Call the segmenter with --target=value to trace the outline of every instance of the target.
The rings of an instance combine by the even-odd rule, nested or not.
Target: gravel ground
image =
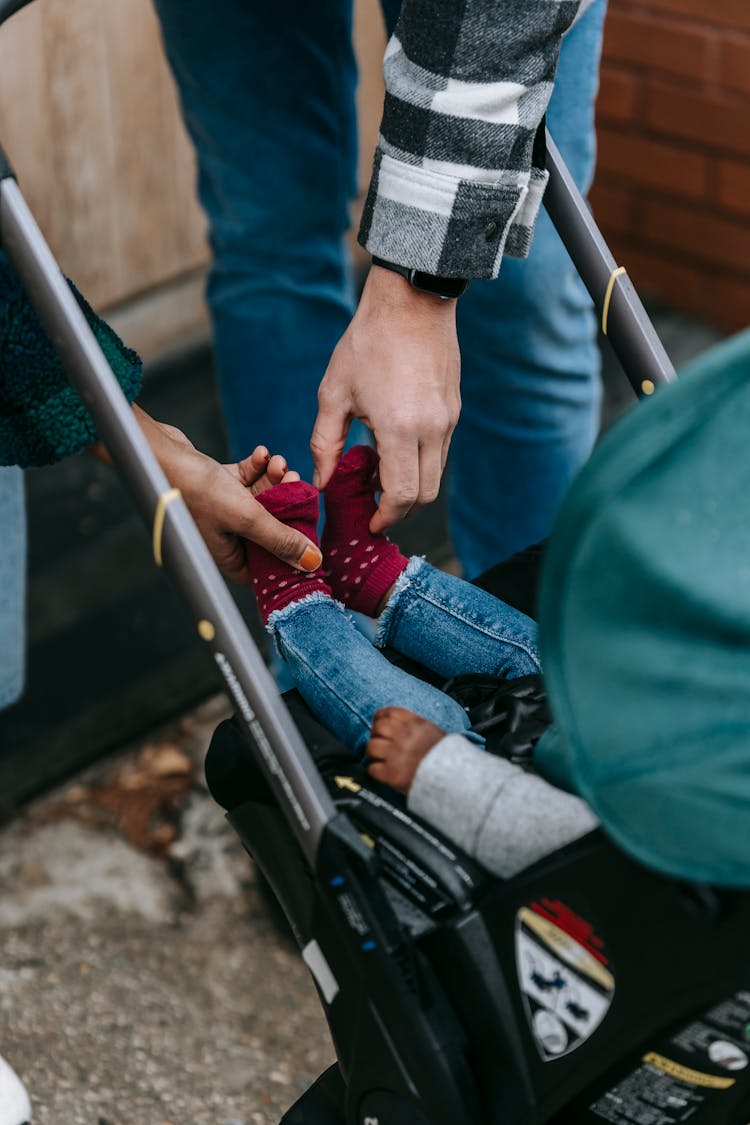
[[[334,1057],[314,988],[292,942],[269,912],[251,864],[203,786],[200,765],[211,732],[227,707],[219,698],[151,739],[32,806],[0,834],[0,1049],[29,1087],[35,1122],[80,1125],[271,1125]]]

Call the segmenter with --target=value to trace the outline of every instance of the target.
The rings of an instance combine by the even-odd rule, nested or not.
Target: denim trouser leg
[[[154,0],[198,159],[200,196],[209,219],[214,259],[208,293],[214,323],[220,388],[233,455],[243,455],[259,440],[284,452],[305,477],[310,473],[309,437],[316,410],[316,390],[332,350],[348,323],[353,301],[343,240],[355,180],[356,140],[354,97],[356,71],[351,42],[351,0],[293,0],[275,7],[252,0]],[[529,262],[505,262],[498,282],[476,283],[459,305],[465,409],[454,443],[452,499],[453,536],[466,573],[472,575],[546,533],[569,478],[588,452],[597,427],[597,359],[591,310],[558,239],[542,215]],[[604,0],[597,0],[565,40],[548,120],[578,182],[586,187],[593,167],[593,107]],[[399,0],[386,0],[386,17],[392,26]]]
[[[438,690],[390,664],[358,631],[344,609],[327,595],[314,594],[272,615],[270,626],[281,654],[299,691],[312,710],[341,741],[357,753],[364,749],[375,712],[385,706],[405,707],[430,720],[448,733],[467,733],[469,719],[460,704]]]
[[[25,628],[25,584],[26,538],[23,475],[19,468],[0,467],[0,709],[8,706],[17,700],[23,689]]]
[[[573,474],[588,455],[598,428],[600,392],[596,328],[591,303],[546,213],[542,210],[528,260],[504,260],[498,280],[474,283],[459,302],[458,313],[462,360],[462,415],[452,443],[450,494],[453,539],[466,576],[472,577],[504,558],[547,535],[559,503]],[[551,132],[580,188],[589,190],[595,162],[594,106],[606,0],[597,0],[565,38],[547,120]]]
[[[400,579],[381,619],[376,643],[381,647],[390,646],[398,652],[419,662],[446,679],[461,673],[486,673],[510,679],[540,672],[536,623],[527,616],[484,591],[456,577],[437,570],[420,558],[412,558]]]
[[[309,440],[317,408],[316,391],[334,347],[353,313],[353,293],[343,236],[349,224],[348,205],[355,192],[357,151],[355,102],[356,66],[352,49],[352,0],[292,0],[274,5],[252,0],[155,0],[168,56],[178,84],[185,120],[197,152],[200,198],[209,220],[213,260],[207,295],[214,324],[217,370],[232,455],[245,455],[259,440],[280,453],[308,480],[312,471]]]

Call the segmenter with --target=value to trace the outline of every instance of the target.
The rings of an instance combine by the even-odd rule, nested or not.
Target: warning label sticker
[[[591,1106],[591,1110],[598,1119],[618,1125],[672,1125],[689,1120],[705,1103],[705,1088],[671,1075],[652,1063],[645,1063]]]
[[[587,1040],[604,1019],[614,996],[615,982],[602,941],[595,933],[593,927],[560,902],[544,899],[521,908],[516,917],[516,958],[520,987],[536,1045],[543,1059],[547,1061],[569,1054]]]
[[[674,1125],[685,1122],[715,1122],[727,1119],[718,1112],[729,1096],[738,1093],[744,1102],[740,1080],[748,1084],[750,1053],[750,991],[741,991],[718,1004],[698,1019],[692,1021],[655,1050],[648,1051],[633,1070],[603,1094],[589,1109],[595,1120],[620,1125]]]
[[[707,1059],[715,1065],[729,1072],[743,1071],[750,1062],[750,992],[742,991],[716,1006],[700,1019],[693,1022],[672,1039],[672,1044],[678,1049],[696,1059]]]

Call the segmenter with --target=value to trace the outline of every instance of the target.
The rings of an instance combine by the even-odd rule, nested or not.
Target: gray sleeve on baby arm
[[[511,763],[488,753],[459,735],[449,735],[440,741],[421,763],[408,796],[408,807],[435,827],[494,874],[507,878],[597,827],[599,822],[586,804],[579,798],[554,788],[540,777],[527,773]]]

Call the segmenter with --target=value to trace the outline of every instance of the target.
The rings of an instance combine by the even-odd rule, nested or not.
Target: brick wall
[[[610,0],[598,111],[599,165],[591,203],[618,260],[627,267],[636,285],[730,330],[750,324],[750,0]]]

